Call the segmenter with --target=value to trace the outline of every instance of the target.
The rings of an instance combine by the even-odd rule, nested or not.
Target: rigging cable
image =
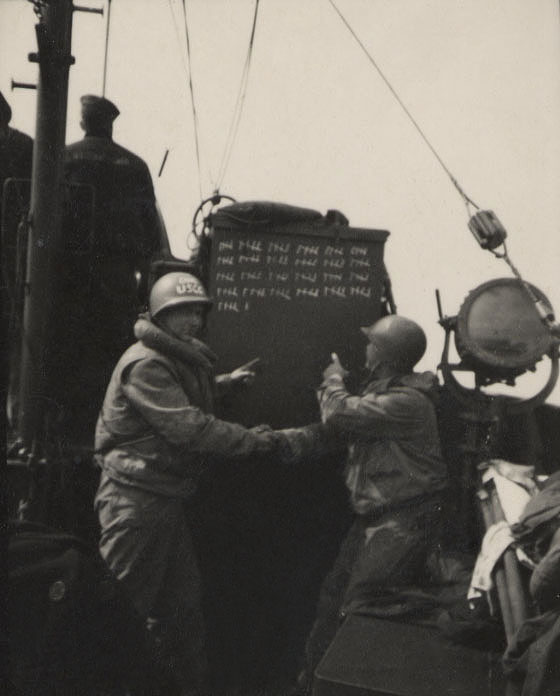
[[[190,50],[189,53],[189,65],[187,62],[183,49],[181,40],[180,31],[174,11],[173,6],[173,0],[168,0],[168,2],[172,18],[178,45],[180,50],[181,61],[188,81],[191,86],[190,92],[192,108],[194,116],[194,120],[193,127],[195,143],[195,149],[197,160],[199,195],[202,200],[201,168],[200,163],[200,152],[198,136],[198,119],[196,115],[196,108],[194,102],[194,96],[192,88],[192,83],[190,67]],[[185,27],[187,27],[186,14],[185,15]],[[189,30],[186,28],[187,36]]]
[[[107,0],[107,11],[106,34],[105,39],[104,60],[103,77],[102,96],[105,97],[106,91],[106,82],[108,59],[109,40],[110,32],[111,4],[111,0]]]
[[[430,150],[446,173],[461,196],[467,207],[467,211],[469,211],[469,204],[479,209],[478,205],[468,197],[441,158],[410,112],[378,65],[365,46],[336,5],[334,0],[329,0],[331,5],[361,48],[407,116]]]
[[[223,181],[231,157],[236,136],[239,128],[242,112],[247,90],[249,71],[252,58],[259,5],[259,0],[255,0],[255,5],[252,26],[247,53],[242,72],[238,94],[222,158],[219,168],[215,186],[215,190],[218,191]]]
[[[196,109],[192,75],[192,65],[190,47],[190,42],[186,6],[186,0],[182,0],[182,4],[185,30],[187,57],[188,65],[189,87],[191,98],[191,102],[193,117],[193,122],[198,173],[199,183],[199,190],[200,198],[202,199],[201,167],[200,158],[199,136],[198,121],[198,117]]]

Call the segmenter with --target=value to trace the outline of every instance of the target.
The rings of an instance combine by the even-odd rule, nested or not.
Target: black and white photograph
[[[560,0],[0,0],[0,182],[3,470],[1,691],[8,696],[560,696]]]

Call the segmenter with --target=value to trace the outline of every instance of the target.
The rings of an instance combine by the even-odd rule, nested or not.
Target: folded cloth
[[[483,483],[493,479],[506,521],[511,525],[517,522],[529,501],[538,491],[534,476],[534,467],[525,465],[513,464],[504,460],[492,459],[487,462],[489,466],[483,477]]]
[[[490,608],[491,613],[493,613],[493,607],[488,593],[494,585],[492,577],[492,573],[496,564],[506,550],[514,541],[509,525],[506,521],[501,521],[490,526],[487,530],[482,541],[481,549],[476,561],[467,596],[468,601],[482,596],[486,592]]]

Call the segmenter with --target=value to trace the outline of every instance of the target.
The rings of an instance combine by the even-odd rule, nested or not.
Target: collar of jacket
[[[167,356],[175,358],[187,363],[194,364],[209,372],[213,371],[217,357],[205,343],[193,337],[185,341],[177,339],[164,331],[151,321],[147,314],[141,314],[135,324],[134,331],[136,338],[148,347],[158,351]]]
[[[377,394],[387,393],[391,388],[398,387],[406,387],[415,389],[423,393],[434,402],[437,401],[439,389],[439,383],[436,375],[429,371],[419,373],[413,372],[403,375],[397,375],[390,377],[366,380],[363,388],[363,392],[373,392]]]

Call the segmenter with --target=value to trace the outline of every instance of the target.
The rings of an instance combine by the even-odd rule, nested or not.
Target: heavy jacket
[[[96,252],[107,257],[119,255],[137,259],[148,257],[158,248],[160,242],[156,224],[157,217],[152,179],[147,165],[141,158],[116,143],[109,137],[87,135],[81,140],[66,147],[64,159],[65,179],[70,183],[91,185],[95,188]]]
[[[346,473],[346,483],[350,492],[352,505],[356,513],[363,515],[377,514],[398,506],[411,499],[442,490],[446,484],[446,468],[441,456],[437,420],[433,400],[437,391],[437,379],[431,372],[419,374],[415,373],[388,379],[369,381],[357,397],[349,394],[342,379],[335,375],[325,379],[317,393],[323,421],[343,434],[348,439],[348,455]]]
[[[229,458],[269,452],[276,448],[277,438],[274,433],[249,430],[240,425],[219,420],[212,415],[214,401],[213,354],[206,345],[194,338],[187,343],[170,336],[146,318],[140,318],[135,326],[135,335],[139,340],[125,352],[115,367],[97,423],[95,444],[103,470],[113,480],[159,494],[174,497],[187,497],[194,492],[197,478],[209,455],[223,455]]]

